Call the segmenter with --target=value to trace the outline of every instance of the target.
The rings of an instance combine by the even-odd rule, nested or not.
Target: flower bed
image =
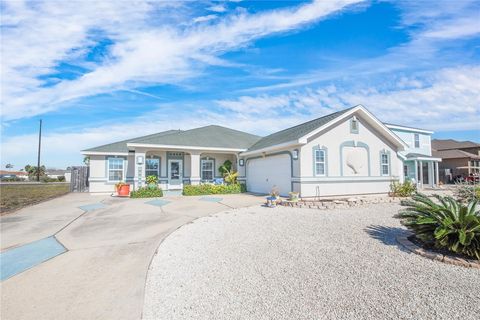
[[[236,183],[238,184],[222,185],[207,184],[193,185],[185,185],[183,189],[183,195],[188,196],[204,195],[219,194],[233,194],[246,192],[246,188],[244,184]]]
[[[285,200],[280,203],[280,205],[290,207],[295,207],[317,209],[326,209],[345,208],[354,207],[366,204],[377,203],[390,203],[394,202],[397,203],[401,200],[397,198],[385,197],[367,197],[363,198],[353,197],[346,199],[338,199],[334,200],[328,199],[319,200],[311,199],[302,199],[298,201],[291,201]]]

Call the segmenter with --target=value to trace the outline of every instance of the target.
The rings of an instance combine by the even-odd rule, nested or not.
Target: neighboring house
[[[0,177],[3,178],[19,178],[24,180],[28,180],[28,175],[26,172],[22,171],[14,171],[0,170]]]
[[[440,167],[442,175],[447,183],[457,176],[467,176],[471,174],[480,173],[480,144],[469,141],[458,141],[450,139],[446,140],[434,139],[432,142],[432,152],[434,155],[443,159],[442,163]]]
[[[392,124],[387,124],[385,125],[406,143],[407,147],[404,151],[398,152],[403,161],[403,177],[417,183],[419,187],[426,186],[433,187],[437,185],[440,180],[439,175],[439,164],[442,160],[442,158],[432,154],[431,149],[431,139],[432,131],[398,125]]]
[[[186,184],[198,184],[204,181],[211,181],[220,175],[218,169],[227,159],[233,162],[233,168],[239,172],[239,180],[246,183],[248,192],[269,193],[275,185],[283,196],[292,191],[300,192],[301,197],[329,196],[359,194],[386,193],[392,181],[403,181],[405,169],[408,176],[434,187],[438,179],[435,173],[439,159],[431,157],[430,144],[430,131],[384,124],[362,106],[356,106],[263,137],[219,126],[208,126],[185,131],[171,130],[88,149],[81,152],[90,157],[90,192],[112,192],[114,184],[120,181],[132,183],[135,189],[145,185],[145,176],[156,175],[160,185],[164,190],[180,189]],[[418,134],[420,142],[415,142]]]
[[[45,173],[48,177],[53,179],[57,179],[62,176],[65,177],[65,181],[70,183],[70,179],[71,175],[69,170],[53,169],[47,169]]]

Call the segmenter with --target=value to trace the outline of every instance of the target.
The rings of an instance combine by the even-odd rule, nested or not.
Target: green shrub
[[[391,196],[396,197],[409,197],[413,195],[416,191],[416,187],[414,183],[409,180],[407,180],[402,183],[397,182],[399,181],[394,181],[390,184]]]
[[[435,201],[422,194],[416,194],[411,199],[401,203],[407,207],[398,214],[402,220],[402,224],[415,233],[416,237],[428,245],[447,250],[475,258],[480,260],[480,211],[477,211],[477,201],[472,201],[467,205],[462,204],[451,197],[443,197],[438,195],[434,195]]]
[[[454,192],[455,197],[460,201],[466,203],[467,203],[474,200],[480,200],[480,186],[476,185],[471,185],[467,183],[457,183]]]
[[[57,178],[59,182],[65,182],[66,178],[65,180],[65,176],[58,176]]]
[[[60,181],[56,178],[52,178],[47,176],[41,176],[40,179],[40,181],[45,183],[52,182],[57,182]],[[36,177],[33,179],[36,180]]]
[[[157,177],[153,175],[150,175],[146,177],[146,183],[149,184],[157,184],[158,179]]]
[[[183,189],[183,195],[190,196],[200,195],[221,194],[230,194],[241,193],[246,192],[245,184],[237,183],[238,184],[222,185],[207,184],[193,185],[185,185]]]
[[[163,196],[163,192],[161,188],[157,188],[153,189],[146,187],[142,187],[130,193],[130,198],[144,198],[161,197]]]

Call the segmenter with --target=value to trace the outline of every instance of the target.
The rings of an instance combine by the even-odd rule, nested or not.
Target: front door
[[[169,159],[168,164],[168,173],[169,189],[182,189],[183,185],[182,186],[183,180],[183,165],[182,160]]]

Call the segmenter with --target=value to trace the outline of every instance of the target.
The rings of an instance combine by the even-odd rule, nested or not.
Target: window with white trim
[[[145,173],[146,177],[151,176],[155,176],[158,178],[160,175],[160,159],[158,158],[147,158],[145,164]]]
[[[111,181],[122,181],[124,177],[124,159],[122,158],[108,158],[108,180]]]
[[[389,170],[390,171],[389,157],[388,153],[381,153],[381,171],[382,175],[388,175],[390,174]]]
[[[325,158],[326,160],[325,154],[325,150],[321,149],[315,149],[314,152],[314,166],[315,174],[316,176],[320,176],[325,175]]]
[[[214,161],[211,159],[202,159],[201,162],[201,179],[204,180],[213,180],[214,176]]]
[[[419,134],[415,133],[417,134],[414,134],[414,147],[416,148],[420,148],[420,139]]]

